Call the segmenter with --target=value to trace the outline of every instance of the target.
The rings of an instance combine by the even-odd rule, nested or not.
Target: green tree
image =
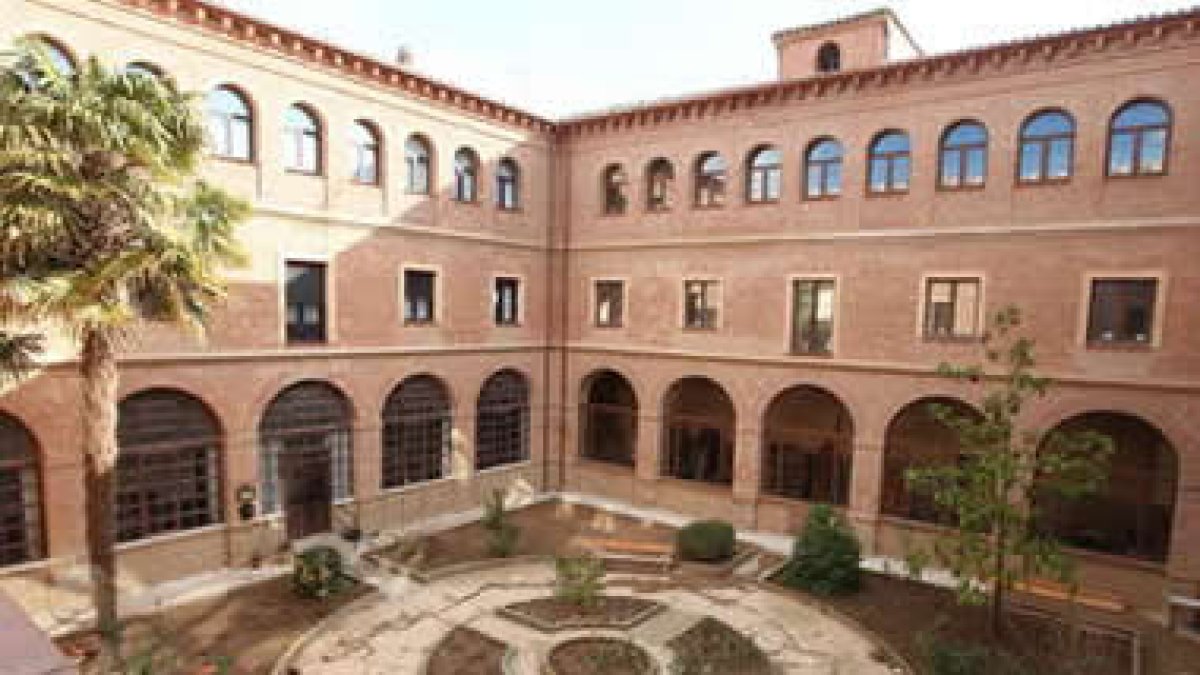
[[[1031,400],[1046,396],[1051,381],[1034,374],[1034,343],[1019,333],[1021,318],[1018,308],[1010,307],[996,313],[982,341],[983,363],[965,366],[941,364],[938,373],[981,389],[979,414],[968,414],[946,405],[932,404],[932,415],[956,434],[962,451],[958,462],[909,469],[905,479],[911,491],[931,495],[937,505],[954,518],[955,525],[936,537],[927,553],[957,575],[959,600],[966,604],[989,604],[991,634],[1000,636],[1006,594],[1016,583],[1036,577],[1049,577],[1068,584],[1073,581],[1073,565],[1054,535],[1040,525],[1037,496],[1054,494],[1076,499],[1103,488],[1114,443],[1106,437],[1090,432],[1045,434],[1018,427],[1021,414]]]
[[[235,225],[249,214],[248,205],[195,178],[202,154],[204,131],[195,97],[180,92],[169,80],[111,70],[92,57],[75,72],[60,72],[37,43],[20,41],[0,66],[0,260],[0,323],[38,326],[41,331],[71,336],[79,346],[87,550],[98,626],[105,643],[101,666],[105,673],[121,666],[120,628],[116,613],[113,505],[118,379],[117,353],[123,340],[151,321],[203,327],[210,307],[225,294],[221,269],[244,262],[234,236]]]

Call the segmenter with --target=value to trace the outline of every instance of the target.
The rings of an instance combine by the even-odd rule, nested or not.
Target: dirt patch
[[[224,672],[243,674],[269,673],[275,662],[299,637],[337,610],[368,592],[367,588],[355,587],[335,597],[319,600],[299,598],[292,592],[290,577],[281,577],[245,587],[220,598],[198,601],[166,609],[156,615],[127,622],[124,636],[125,654],[131,666],[145,666],[141,672],[166,673],[201,673],[204,666],[218,666],[228,668]],[[98,641],[94,633],[83,633],[59,639],[56,643],[68,653],[86,653]],[[84,674],[95,670],[85,662],[81,669]]]
[[[710,673],[720,673],[724,675],[771,675],[772,667],[768,658],[749,638],[736,631],[726,624],[710,617],[706,617],[667,644],[676,655],[675,666],[679,675],[706,675]]]
[[[630,642],[609,638],[589,637],[567,641],[554,648],[549,657],[550,671],[555,675],[651,675],[656,672],[652,659],[639,647]]]
[[[503,643],[470,628],[455,627],[433,651],[427,664],[426,675],[502,675],[503,671],[502,662],[507,649]]]
[[[583,605],[554,597],[539,598],[510,605],[504,608],[506,614],[511,618],[551,630],[559,630],[579,628],[608,628],[621,629],[631,627],[662,606],[658,603],[647,599],[623,596],[601,596],[591,605]]]

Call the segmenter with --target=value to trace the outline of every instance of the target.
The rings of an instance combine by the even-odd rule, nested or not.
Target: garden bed
[[[715,672],[724,675],[771,675],[773,670],[768,658],[750,638],[740,633],[721,621],[706,616],[683,633],[670,641],[668,645],[675,654],[674,671],[678,675],[707,675]]]
[[[503,662],[507,649],[506,645],[473,629],[462,627],[456,627],[447,634],[430,655],[424,675],[503,675]]]
[[[629,596],[602,596],[597,598],[594,604],[588,606],[554,597],[545,597],[508,605],[500,611],[500,615],[546,633],[575,629],[610,629],[627,630],[641,623],[663,609],[663,605],[655,601]]]
[[[594,637],[584,637],[565,642],[555,647],[550,653],[547,671],[553,675],[652,675],[658,672],[651,657],[642,649],[631,642],[614,638]]]

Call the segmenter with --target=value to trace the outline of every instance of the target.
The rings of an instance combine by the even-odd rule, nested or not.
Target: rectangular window
[[[494,317],[496,325],[517,325],[520,319],[519,310],[519,279],[510,277],[499,277],[495,279],[493,299]]]
[[[684,327],[690,329],[712,330],[717,328],[719,314],[721,303],[721,286],[719,281],[713,280],[689,280],[684,282]]]
[[[326,329],[326,266],[322,263],[287,261],[286,268],[285,303],[286,327],[286,335],[288,343],[324,342],[327,338]]]
[[[963,338],[976,337],[979,333],[979,316],[981,293],[981,281],[976,278],[936,278],[927,280],[926,287],[924,318],[924,335],[929,338]]]
[[[611,280],[595,282],[594,292],[595,296],[595,309],[594,324],[599,327],[619,327],[623,325],[624,301],[624,282]]]
[[[436,272],[427,270],[418,270],[406,269],[403,273],[403,288],[404,298],[403,321],[408,324],[426,324],[433,323],[436,319]]]
[[[1152,342],[1154,317],[1158,288],[1158,280],[1153,278],[1131,279],[1096,279],[1092,281],[1087,333],[1088,342],[1092,344],[1120,344],[1147,345]]]
[[[832,351],[835,287],[835,280],[795,280],[793,284],[793,301],[792,352],[800,354],[827,354]]]

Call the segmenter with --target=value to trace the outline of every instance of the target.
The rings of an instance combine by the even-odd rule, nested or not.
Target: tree
[[[98,627],[106,643],[100,664],[106,673],[121,666],[120,628],[116,612],[113,506],[118,378],[117,353],[122,342],[146,322],[184,323],[202,331],[210,307],[225,294],[221,269],[244,262],[233,235],[235,225],[249,214],[248,205],[195,178],[205,134],[193,96],[182,93],[167,79],[110,70],[93,57],[74,72],[60,72],[36,42],[19,42],[0,68],[0,262],[0,322],[37,326],[44,332],[62,332],[79,345],[87,549]]]
[[[966,366],[940,364],[938,374],[981,388],[980,414],[966,413],[949,406],[932,404],[931,414],[955,433],[961,447],[959,462],[908,469],[905,477],[910,491],[931,495],[937,505],[954,518],[955,525],[933,539],[932,550],[919,548],[956,574],[960,603],[990,605],[990,627],[994,638],[1000,636],[1006,594],[1016,583],[1045,575],[1067,584],[1073,580],[1073,565],[1054,536],[1040,525],[1037,496],[1054,494],[1076,499],[1101,489],[1107,479],[1108,461],[1115,447],[1109,438],[1090,432],[1043,434],[1017,426],[1021,414],[1030,400],[1046,396],[1051,381],[1034,374],[1033,341],[1016,333],[1021,325],[1020,311],[1011,306],[997,313],[982,341],[984,363]]]

